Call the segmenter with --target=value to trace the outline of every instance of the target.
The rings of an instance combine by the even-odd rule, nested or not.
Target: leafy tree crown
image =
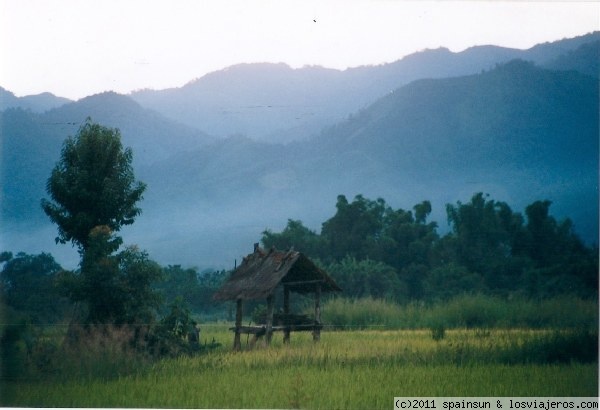
[[[82,252],[87,248],[90,233],[95,226],[107,226],[113,231],[119,231],[121,226],[132,224],[141,211],[136,205],[143,197],[146,185],[136,180],[132,168],[132,152],[130,148],[123,149],[119,130],[105,127],[92,122],[89,118],[74,137],[69,137],[64,143],[59,161],[54,168],[47,182],[47,191],[52,201],[42,199],[42,209],[58,227],[57,243],[71,242],[79,247]]]

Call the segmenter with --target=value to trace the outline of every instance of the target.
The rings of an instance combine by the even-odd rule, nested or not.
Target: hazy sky
[[[600,29],[600,2],[531,1],[527,2],[479,1],[375,1],[353,0],[338,1],[172,0],[0,0],[0,85],[20,96],[48,91],[57,95],[75,99],[107,90],[125,93],[142,88],[159,89],[180,86],[207,73],[241,62],[284,62],[294,67],[317,65],[342,69],[352,66],[392,62],[407,54],[427,48],[446,47],[456,52],[473,45],[490,44],[526,49],[538,43],[576,36]]]

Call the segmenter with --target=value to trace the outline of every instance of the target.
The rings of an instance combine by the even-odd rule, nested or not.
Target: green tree
[[[523,219],[520,214],[515,214],[506,203],[492,200],[482,193],[477,193],[472,198],[470,202],[465,204],[459,202],[455,205],[447,204],[448,221],[453,227],[452,232],[442,245],[446,252],[452,248],[452,254],[447,262],[452,262],[465,267],[468,271],[481,275],[489,289],[508,288],[513,289],[519,284],[518,280],[526,265],[517,263],[513,256],[513,248],[523,232]]]
[[[435,300],[436,299],[447,300],[462,293],[476,293],[484,290],[484,286],[483,281],[480,275],[470,272],[463,266],[458,265],[451,263],[433,269],[423,282],[424,290],[429,299]]]
[[[543,296],[549,296],[561,293],[572,293],[587,296],[597,297],[598,281],[598,250],[586,247],[573,231],[572,223],[569,219],[559,222],[549,214],[551,201],[535,201],[526,208],[527,223],[518,248],[515,249],[515,254],[530,258],[533,266],[526,274],[527,286],[533,293]]]
[[[143,324],[152,323],[154,319],[161,300],[159,294],[152,288],[152,284],[161,278],[161,270],[159,265],[149,259],[148,255],[134,247],[129,247],[114,255],[121,243],[120,238],[112,234],[108,226],[99,226],[93,229],[88,240],[88,247],[82,258],[81,271],[77,273],[71,272],[65,272],[61,278],[63,286],[71,300],[75,302],[85,302],[87,309],[87,323]]]
[[[195,301],[192,305],[193,308],[206,312],[213,311],[223,306],[223,302],[219,302],[213,301],[212,297],[217,290],[221,288],[226,279],[229,277],[229,273],[223,270],[219,271],[206,270],[202,272],[197,276],[198,282],[198,290]]]
[[[166,305],[171,305],[178,297],[182,299],[185,304],[191,307],[195,310],[199,310],[201,303],[206,302],[199,297],[201,290],[198,278],[198,273],[196,269],[192,268],[185,269],[178,265],[170,266],[162,269],[162,279],[154,285],[156,290],[162,295]],[[208,299],[210,302],[210,295]]]
[[[415,212],[415,221],[420,224],[425,224],[427,218],[430,214],[432,210],[431,202],[426,200],[421,203],[414,206],[413,208]]]
[[[159,280],[162,276],[161,267],[155,262],[150,259],[148,253],[139,249],[135,246],[129,246],[117,254],[117,259],[119,266],[118,288],[122,289],[123,295],[122,301],[124,314],[120,319],[120,323],[138,323],[145,324],[152,323],[161,304],[162,300],[161,296],[152,288],[152,284]]]
[[[135,204],[141,199],[146,185],[135,180],[132,165],[132,152],[130,148],[123,149],[119,129],[111,129],[92,122],[88,119],[80,129],[75,137],[69,137],[64,143],[59,161],[54,168],[47,182],[47,191],[52,201],[42,199],[42,209],[58,227],[57,244],[70,242],[79,247],[80,251],[85,251],[89,245],[90,231],[97,226],[107,226],[114,232],[118,232],[122,226],[132,224],[141,211]]]
[[[296,250],[304,253],[312,257],[320,257],[322,253],[322,245],[321,237],[315,232],[304,226],[301,220],[296,220],[288,219],[287,225],[281,233],[275,233],[268,229],[262,232],[262,237],[261,241],[265,248],[269,248],[274,247],[278,249],[289,249],[292,247]]]
[[[537,201],[526,207],[525,211],[527,219],[525,238],[525,243],[521,252],[525,252],[529,257],[533,259],[538,267],[548,266],[556,263],[565,257],[565,251],[578,253],[583,249],[582,245],[572,232],[572,223],[568,218],[560,223],[554,218],[550,216],[549,209],[551,205],[551,201],[546,200],[544,201]]]
[[[426,219],[431,211],[431,205],[428,200],[414,206],[414,217],[413,212],[400,209],[394,210],[389,209],[385,214],[383,236],[390,239],[386,242],[387,246],[382,247],[384,253],[379,259],[384,261],[399,270],[403,269],[410,265],[420,265],[429,266],[431,248],[438,239],[437,226],[435,222],[427,223]]]
[[[3,252],[0,258],[0,262],[4,262],[0,277],[0,288],[3,302],[17,311],[26,315],[35,323],[51,323],[61,319],[67,306],[66,301],[61,297],[58,289],[55,285],[55,281],[62,269],[50,254],[44,253],[37,255],[31,255],[19,252],[14,258],[9,252]]]
[[[336,283],[343,289],[344,296],[357,298],[364,297],[382,298],[399,301],[405,300],[407,296],[407,288],[405,284],[399,280],[397,273],[394,268],[381,262],[375,261],[368,259],[358,261],[352,257],[345,257],[339,262],[332,263],[326,267],[326,271],[331,274]]]
[[[95,124],[89,118],[75,136],[69,138],[64,142],[59,162],[55,166],[47,183],[47,191],[53,201],[42,199],[42,209],[58,227],[57,243],[71,242],[79,248],[81,259],[79,272],[65,272],[61,277],[61,283],[72,301],[86,303],[88,323],[112,323],[119,324],[148,323],[152,321],[159,301],[158,295],[151,287],[152,282],[160,278],[160,267],[149,259],[148,255],[134,247],[129,247],[116,254],[123,240],[115,234],[122,226],[132,224],[141,211],[137,204],[141,199],[146,187],[142,182],[136,181],[132,167],[132,149],[122,147],[120,131]]]
[[[350,204],[343,194],[337,197],[336,214],[331,218],[322,224],[321,234],[328,246],[330,256],[335,260],[340,260],[346,256],[350,256],[360,259],[364,259],[369,255],[369,251],[376,246],[384,225],[384,216],[388,208],[382,198],[375,201],[369,200],[358,194]]]

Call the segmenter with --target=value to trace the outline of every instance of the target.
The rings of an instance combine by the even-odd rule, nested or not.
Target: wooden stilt
[[[321,317],[320,305],[321,291],[321,284],[317,282],[315,289],[315,315],[313,335],[313,341],[317,342],[320,341]]]
[[[242,325],[242,299],[237,299],[236,304],[236,314],[235,331],[233,349],[236,350],[241,350],[240,329]]]
[[[283,342],[287,344],[290,342],[290,326],[288,322],[289,318],[288,316],[290,312],[290,308],[289,303],[290,292],[289,287],[284,285],[284,290],[283,309],[285,321],[284,326],[284,331]]]
[[[266,327],[265,344],[268,346],[271,342],[273,330],[272,329],[273,324],[274,302],[274,298],[273,293],[267,297],[267,306]]]

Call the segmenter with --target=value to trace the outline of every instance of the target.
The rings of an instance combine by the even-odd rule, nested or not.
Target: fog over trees
[[[283,230],[288,219],[299,220],[309,229],[320,232],[322,222],[332,215],[337,196],[383,198],[392,207],[406,210],[427,199],[432,207],[428,220],[438,224],[438,236],[450,232],[445,206],[467,201],[480,191],[522,213],[534,201],[552,201],[552,213],[559,221],[570,217],[572,228],[588,246],[598,240],[597,166],[598,162],[598,77],[591,68],[597,63],[598,32],[581,37],[539,45],[528,50],[476,47],[457,54],[443,49],[422,51],[391,64],[338,71],[313,67],[294,70],[281,65],[258,64],[241,65],[207,75],[178,89],[138,92],[129,96],[105,93],[66,103],[60,99],[42,109],[33,109],[6,90],[0,115],[3,145],[1,167],[3,237],[13,253],[51,252],[62,264],[75,269],[80,259],[74,248],[54,246],[55,229],[38,204],[45,195],[45,182],[55,164],[65,137],[75,134],[88,116],[103,126],[120,129],[124,144],[136,152],[132,165],[137,177],[148,185],[137,223],[123,228],[123,235],[150,253],[160,264],[227,270],[252,247],[264,229]]]

